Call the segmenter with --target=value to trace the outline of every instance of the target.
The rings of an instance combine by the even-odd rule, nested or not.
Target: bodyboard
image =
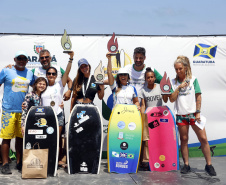
[[[29,111],[26,118],[25,125],[25,132],[23,142],[23,148],[26,149],[32,149],[33,145],[37,142],[39,143],[40,149],[49,149],[48,160],[48,169],[47,171],[48,175],[52,176],[56,176],[57,168],[58,164],[59,140],[59,135],[58,120],[52,107],[48,106],[32,106]]]
[[[107,146],[108,166],[108,172],[114,172],[123,174],[128,173],[137,173],[140,154],[142,134],[142,126],[141,115],[137,108],[135,105],[117,104],[113,110],[109,121],[108,130]]]
[[[80,173],[87,173],[98,174],[99,172],[101,160],[102,150],[102,134],[103,132],[101,115],[97,106],[91,105],[83,105],[79,104],[75,105],[70,115],[67,131],[67,152],[68,172],[69,174]]]
[[[146,112],[148,120],[148,124],[149,134],[150,138],[148,142],[149,154],[149,162],[150,170],[153,171],[164,171],[179,170],[179,157],[178,144],[176,127],[176,123],[173,114],[170,109],[166,106],[163,106],[159,107],[151,107],[147,108]]]

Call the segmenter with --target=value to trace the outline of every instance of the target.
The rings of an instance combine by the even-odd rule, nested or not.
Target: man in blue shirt
[[[17,169],[21,171],[22,165],[22,149],[23,137],[21,131],[21,118],[22,108],[21,106],[26,94],[28,90],[28,87],[34,83],[34,76],[32,72],[25,67],[28,61],[28,55],[23,51],[18,51],[15,56],[14,60],[16,64],[11,69],[7,68],[2,69],[0,73],[0,84],[4,84],[4,90],[2,104],[2,127],[0,135],[0,138],[3,138],[1,149],[2,151],[2,159],[3,161],[2,170],[1,170],[3,174],[11,174],[11,171],[9,167],[8,160],[10,144],[11,139],[16,137],[16,141]]]

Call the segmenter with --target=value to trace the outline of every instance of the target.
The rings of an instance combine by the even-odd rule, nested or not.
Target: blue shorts
[[[65,122],[64,124],[64,115],[62,111],[61,113],[60,113],[57,115],[58,123],[59,126],[64,126]]]

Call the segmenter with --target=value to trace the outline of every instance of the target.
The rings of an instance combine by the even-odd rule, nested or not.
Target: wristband
[[[201,111],[200,110],[196,110],[196,113],[201,113]]]
[[[73,58],[70,58],[68,59],[73,61]]]
[[[68,62],[71,63],[73,62],[69,60]]]

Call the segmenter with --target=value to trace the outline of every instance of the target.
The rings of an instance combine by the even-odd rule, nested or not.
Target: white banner
[[[194,37],[176,37],[158,36],[154,37],[148,36],[117,36],[119,50],[124,56],[124,64],[133,63],[133,52],[135,47],[144,47],[146,50],[146,57],[145,64],[157,70],[162,76],[165,70],[170,78],[175,78],[176,75],[173,64],[179,54],[187,56],[190,60],[193,75],[197,77],[202,91],[202,106],[201,110],[203,115],[207,118],[206,130],[209,141],[220,141],[226,143],[225,139],[226,127],[225,123],[226,113],[226,108],[224,107],[226,90],[226,37],[222,36]],[[29,35],[3,35],[0,35],[0,51],[1,61],[0,70],[5,66],[9,64],[14,64],[14,55],[19,50],[25,50],[29,56],[28,68],[32,68],[39,65],[38,58],[38,48],[44,48],[49,50],[53,58],[53,64],[59,65],[65,70],[69,56],[63,53],[61,45],[61,36]],[[107,60],[106,55],[107,51],[107,44],[111,36],[106,36],[70,36],[72,44],[72,49],[75,53],[72,70],[69,75],[71,79],[75,78],[78,69],[77,62],[80,58],[86,58],[92,66],[92,73],[101,60],[104,66],[107,66]],[[107,100],[111,93],[110,89],[107,85],[103,102],[96,97],[94,102],[99,108],[103,115],[105,110],[102,110],[102,103],[107,104]],[[198,139],[193,131],[190,131],[189,143],[198,143]],[[69,115],[70,101],[65,102],[66,121]],[[108,120],[103,118],[105,134],[107,130]],[[173,111],[173,105],[169,102],[167,104]],[[105,136],[104,151],[106,151],[106,138]]]

